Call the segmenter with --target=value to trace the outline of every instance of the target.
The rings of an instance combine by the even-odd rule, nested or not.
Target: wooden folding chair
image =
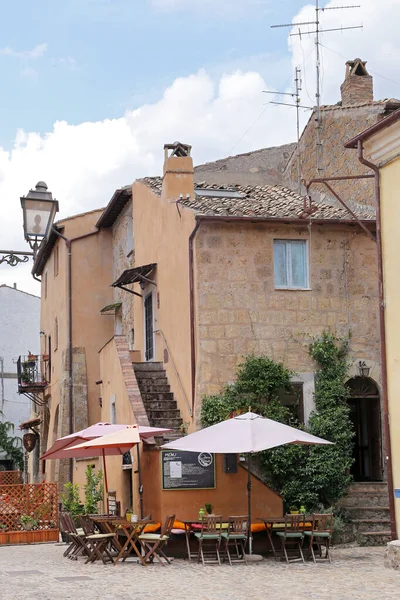
[[[325,560],[329,560],[331,563],[330,548],[330,544],[332,536],[333,526],[333,521],[334,517],[333,514],[312,514],[312,527],[311,531],[305,531],[305,537],[309,539],[308,552],[308,557],[311,556],[315,564],[316,563],[316,559],[314,551],[314,546],[316,544],[320,559]],[[322,547],[325,546],[325,559],[322,558]]]
[[[162,528],[160,534],[144,533],[139,536],[139,540],[145,549],[146,553],[143,560],[153,562],[154,558],[158,559],[160,563],[164,566],[163,558],[169,564],[171,564],[170,559],[164,554],[163,548],[168,541],[175,519],[175,514],[167,517],[163,527]]]
[[[100,560],[106,565],[106,558],[113,563],[115,562],[108,548],[109,544],[115,539],[116,535],[115,533],[99,533],[95,531],[94,524],[90,517],[86,516],[81,516],[80,521],[85,535],[84,542],[86,545],[88,552],[88,556],[84,564],[98,560]]]
[[[71,542],[70,546],[64,553],[64,555],[73,560],[77,560],[79,554],[84,554],[89,557],[91,551],[86,542],[86,534],[82,528],[77,528],[71,514],[66,512],[64,512],[59,515],[65,531],[68,535]]]
[[[297,515],[285,515],[285,527],[284,531],[276,532],[281,541],[281,547],[282,553],[281,558],[285,557],[287,563],[300,560],[304,563],[304,558],[302,550],[302,546],[304,537],[305,516],[304,514]],[[294,558],[289,558],[287,551],[288,547],[297,548],[299,552],[299,556]]]
[[[221,565],[220,555],[219,551],[220,551],[222,527],[222,516],[202,516],[202,527],[200,532],[194,533],[199,543],[198,562],[202,561],[203,566],[216,562]],[[216,560],[205,560],[205,556],[216,556]]]
[[[227,531],[222,531],[221,535],[222,539],[225,543],[224,554],[224,561],[226,556],[228,557],[229,563],[232,567],[233,562],[241,562],[247,564],[245,552],[245,547],[247,539],[247,526],[248,516],[230,516],[229,518]],[[236,558],[231,559],[230,546],[235,548],[236,552]]]

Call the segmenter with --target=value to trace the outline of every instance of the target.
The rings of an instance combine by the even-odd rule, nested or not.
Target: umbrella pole
[[[251,456],[250,451],[247,455],[248,469],[248,479],[247,483],[248,501],[248,530],[249,550],[249,554],[252,555],[252,544],[251,519],[251,483],[250,460]]]
[[[141,473],[140,453],[139,444],[136,445],[137,451],[138,473],[139,492],[140,510],[140,517],[142,520],[144,515],[143,498],[143,489]]]
[[[102,451],[103,461],[103,469],[105,485],[106,505],[107,511],[107,515],[109,515],[109,506],[108,487],[107,474],[106,465],[105,454],[105,450],[103,447]]]

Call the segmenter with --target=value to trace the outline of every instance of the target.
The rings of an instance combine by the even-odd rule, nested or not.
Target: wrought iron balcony
[[[32,394],[35,396],[42,391],[48,386],[50,369],[49,360],[48,355],[36,355],[31,354],[24,356],[20,356],[17,360],[18,390],[20,394],[30,395]]]

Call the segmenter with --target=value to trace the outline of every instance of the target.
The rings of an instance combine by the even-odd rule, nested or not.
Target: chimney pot
[[[346,72],[345,79],[341,86],[341,90],[342,106],[348,106],[371,102],[373,101],[373,78],[369,74],[366,68],[366,61],[363,61],[359,58],[355,58],[354,60],[346,62]]]
[[[15,289],[17,289],[17,283],[13,283],[14,290]]]

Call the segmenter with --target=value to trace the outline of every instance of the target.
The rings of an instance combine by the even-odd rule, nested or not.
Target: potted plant
[[[205,509],[208,515],[212,515],[213,514],[212,511],[212,504],[210,503],[205,503]]]
[[[20,519],[20,522],[24,530],[31,530],[38,526],[38,520],[29,515],[22,515]]]
[[[296,505],[292,505],[290,508],[290,514],[296,515],[299,514],[299,511],[297,506]]]

